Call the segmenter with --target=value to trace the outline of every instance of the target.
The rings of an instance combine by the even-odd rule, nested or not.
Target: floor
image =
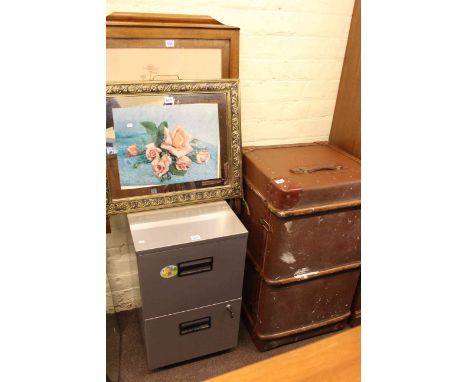
[[[120,378],[118,382],[158,382],[162,381],[175,382],[198,382],[273,356],[316,341],[330,335],[320,336],[284,346],[262,353],[256,349],[243,323],[241,321],[238,347],[234,349],[157,370],[151,371],[147,370],[142,337],[138,321],[137,311],[118,312],[118,319],[121,332],[121,351]]]

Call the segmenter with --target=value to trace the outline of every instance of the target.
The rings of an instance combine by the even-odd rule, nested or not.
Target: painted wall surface
[[[241,126],[243,145],[255,145],[311,142],[319,140],[328,140],[331,126],[353,7],[355,0],[238,0],[234,1],[188,0],[182,2],[141,0],[107,0],[107,12],[131,12],[168,13],[208,15],[227,25],[240,27]],[[124,310],[136,307],[140,304],[135,256],[125,216],[112,217],[112,233],[107,235],[107,261],[110,287],[112,291],[116,310]]]
[[[122,214],[110,217],[111,225],[111,233],[107,235],[106,246],[107,276],[108,280],[107,285],[107,312],[110,313],[115,309],[115,311],[120,311],[133,309],[141,306],[141,299],[139,290],[139,286],[136,256],[130,232],[126,215]]]

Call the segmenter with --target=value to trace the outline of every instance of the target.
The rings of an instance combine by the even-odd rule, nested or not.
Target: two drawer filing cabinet
[[[142,306],[142,325],[148,365],[150,369],[157,368],[227,349],[237,346],[245,256],[247,239],[247,231],[225,201],[129,214],[128,218],[137,258]]]

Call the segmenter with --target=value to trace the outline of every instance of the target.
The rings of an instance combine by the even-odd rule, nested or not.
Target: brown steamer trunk
[[[242,220],[249,232],[247,260],[243,296],[243,310],[250,331],[258,349],[262,351],[305,338],[344,328],[351,313],[351,308],[360,273],[360,161],[328,143],[244,148],[243,153],[246,208],[242,211]]]

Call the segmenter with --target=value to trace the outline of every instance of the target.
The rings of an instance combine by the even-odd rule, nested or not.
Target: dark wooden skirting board
[[[351,22],[347,45],[342,71],[330,136],[330,142],[356,157],[361,158],[361,30],[361,0],[355,0],[354,8]],[[361,298],[360,281],[355,295],[349,324],[352,326],[360,325],[361,321],[361,311],[360,302]]]

